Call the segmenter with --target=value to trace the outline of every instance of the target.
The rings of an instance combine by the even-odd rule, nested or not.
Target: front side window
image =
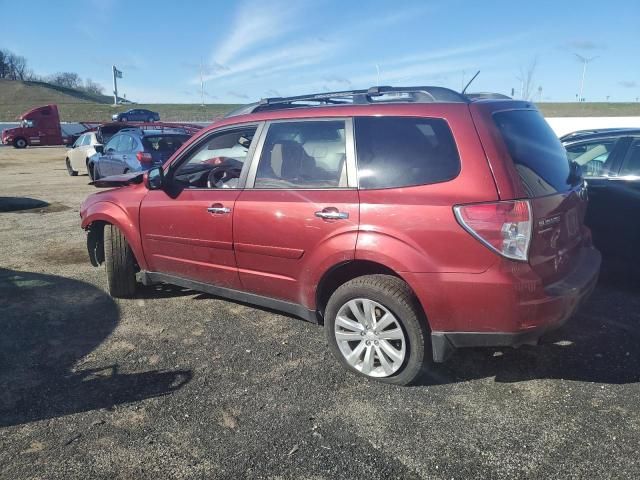
[[[73,148],[77,148],[78,147],[84,145],[84,143],[85,135],[81,135],[74,143]]]
[[[578,164],[581,168],[584,175],[590,177],[603,176],[609,173],[606,167],[606,163],[617,142],[615,139],[604,139],[600,140],[580,143],[572,145],[566,147],[568,158]]]
[[[447,123],[443,119],[404,117],[363,117],[355,119],[355,132],[359,189],[370,189],[394,188],[430,184],[451,180],[460,173],[460,160],[452,133]]]
[[[91,135],[85,135],[82,137],[84,137],[81,145],[83,146],[87,146],[91,144]]]
[[[329,121],[295,121],[274,123],[269,127],[258,165],[254,187],[274,189],[309,189],[347,187],[345,124],[345,120],[331,120]]]
[[[256,132],[256,127],[250,126],[217,133],[214,134],[199,147],[189,155],[187,159],[178,166],[174,176],[176,183],[186,188],[237,188],[240,175]]]

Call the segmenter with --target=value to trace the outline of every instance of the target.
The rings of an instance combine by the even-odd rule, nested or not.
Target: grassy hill
[[[109,121],[113,113],[124,111],[132,107],[145,108],[159,112],[162,119],[168,121],[208,121],[215,117],[220,116],[238,105],[212,104],[203,106],[192,104],[155,104],[149,105],[141,104],[112,106],[113,98],[105,95],[94,95],[81,91],[57,86],[41,82],[25,82],[0,79],[0,121],[13,121],[21,114],[32,108],[47,104],[57,104],[59,109],[62,121]]]
[[[56,86],[41,82],[25,82],[4,80],[0,79],[0,121],[13,121],[22,113],[34,107],[51,103],[57,104],[63,121],[109,121],[112,114],[132,108],[126,105],[112,106],[112,97],[103,95],[93,95],[77,90]],[[537,105],[546,117],[585,116],[640,116],[640,103],[573,103],[541,103]],[[164,121],[208,121],[238,106],[230,104],[210,104],[203,106],[195,104],[136,104],[135,107],[146,108],[159,112]]]

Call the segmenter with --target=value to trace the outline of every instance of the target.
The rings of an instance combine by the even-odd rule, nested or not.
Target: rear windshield
[[[152,136],[147,136],[143,137],[142,141],[145,151],[150,152],[156,151],[165,153],[168,152],[172,153],[182,146],[182,144],[190,137],[187,135],[156,135]]]
[[[537,197],[567,191],[579,181],[576,175],[572,175],[569,161],[565,150],[557,137],[539,112],[535,110],[513,110],[494,113],[494,120],[500,131],[525,189],[530,197]]]

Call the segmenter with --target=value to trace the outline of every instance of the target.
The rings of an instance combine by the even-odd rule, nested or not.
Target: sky
[[[0,11],[5,19],[0,25],[0,47],[26,57],[31,69],[42,76],[66,70],[102,84],[109,95],[112,91],[111,65],[116,65],[123,73],[118,92],[139,103],[201,103],[200,77],[204,79],[205,103],[246,103],[268,97],[369,87],[375,85],[440,85],[458,90],[480,69],[480,74],[468,91],[490,91],[519,96],[522,89],[521,78],[533,69],[531,88],[536,101],[577,101],[584,66],[575,54],[589,59],[582,96],[588,101],[635,101],[640,95],[640,0],[580,0],[531,1],[409,0],[256,0],[220,1],[32,0],[25,2],[0,0]]]

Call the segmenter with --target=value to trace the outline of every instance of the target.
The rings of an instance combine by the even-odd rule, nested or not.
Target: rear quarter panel
[[[453,211],[453,205],[475,202],[493,201],[497,199],[496,187],[483,149],[466,104],[430,105],[422,112],[412,111],[426,117],[445,119],[452,130],[460,158],[461,167],[459,175],[454,179],[446,182],[422,186],[388,189],[360,190],[360,230],[356,250],[356,258],[382,263],[398,272],[454,272],[477,273],[486,271],[498,258],[470,235],[457,223]]]

